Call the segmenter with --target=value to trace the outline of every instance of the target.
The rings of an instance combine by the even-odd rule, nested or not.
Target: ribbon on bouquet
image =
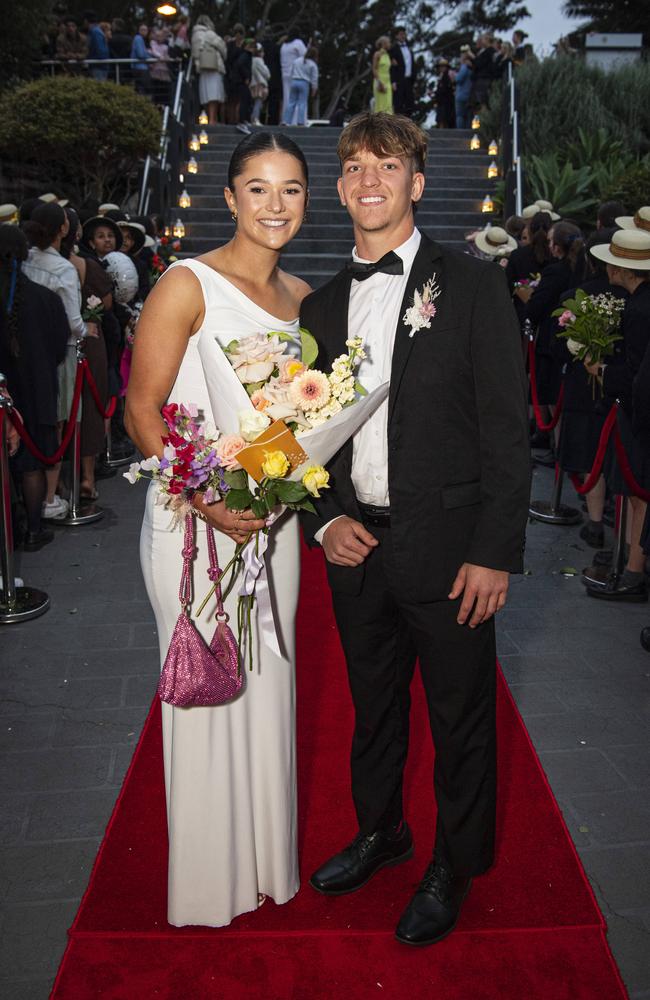
[[[243,568],[243,578],[238,593],[239,597],[251,597],[255,594],[257,609],[257,619],[261,640],[268,649],[278,657],[282,657],[279,644],[274,616],[265,558],[269,543],[269,535],[259,531],[256,538],[251,539],[242,552]],[[246,641],[251,642],[253,637],[248,636]]]

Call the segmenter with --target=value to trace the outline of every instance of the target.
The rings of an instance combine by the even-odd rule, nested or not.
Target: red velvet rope
[[[600,476],[609,438],[613,432],[618,463],[624,479],[632,494],[650,503],[650,492],[641,487],[634,476],[621,437],[617,423],[618,403],[614,403],[609,412],[602,429],[596,454],[592,468],[586,480],[583,482],[574,474],[569,475],[578,495],[585,495],[593,489]]]
[[[112,396],[105,411],[100,398],[97,386],[86,359],[84,359],[83,364],[85,372],[86,381],[98,410],[104,419],[108,419],[112,417],[115,411],[116,405],[116,396]]]
[[[531,339],[528,346],[529,368],[532,404],[536,422],[538,429],[543,432],[548,432],[553,430],[557,426],[563,409],[564,391],[564,383],[562,383],[556,404],[555,412],[550,422],[544,424],[538,397],[536,378],[535,345]]]
[[[632,494],[647,502],[650,502],[650,492],[641,487],[636,480],[630,465],[620,434],[618,426],[614,427],[614,440],[618,462],[625,481]]]
[[[8,410],[8,415],[25,446],[35,459],[47,465],[55,465],[62,459],[72,439],[77,419],[77,414],[82,391],[84,375],[87,381],[95,403],[104,418],[109,418],[115,412],[116,398],[112,397],[105,412],[95,383],[89,369],[87,359],[83,359],[77,366],[71,410],[62,440],[54,455],[48,457],[43,454],[34,443],[28,433],[19,415],[12,409]]]

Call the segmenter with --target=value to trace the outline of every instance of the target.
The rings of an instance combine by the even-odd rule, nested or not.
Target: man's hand
[[[373,549],[379,544],[376,538],[359,522],[347,516],[342,516],[333,521],[326,530],[322,540],[322,546],[328,561],[335,565],[353,567],[361,565]]]
[[[464,594],[457,620],[458,624],[465,625],[473,608],[475,608],[468,625],[473,629],[488,620],[505,605],[509,583],[509,573],[467,563],[464,563],[459,570],[448,599],[454,600]]]

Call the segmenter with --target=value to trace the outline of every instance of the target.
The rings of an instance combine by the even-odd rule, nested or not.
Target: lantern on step
[[[480,117],[476,114],[473,118],[471,122],[471,129],[475,131],[480,130]]]
[[[173,226],[173,237],[181,239],[185,237],[185,228],[183,223],[181,219],[178,217]]]
[[[208,137],[207,132],[203,129],[199,134],[199,141],[200,145],[207,145],[208,143]]]
[[[486,195],[483,200],[481,209],[482,213],[486,214],[494,212],[494,205],[490,195]]]
[[[187,170],[188,174],[198,174],[198,164],[195,158],[191,157],[187,164]]]
[[[206,110],[202,109],[199,116],[198,121],[199,125],[203,126],[208,124],[208,116]]]
[[[200,149],[200,144],[199,137],[195,134],[193,134],[189,143],[189,147],[190,151],[195,152]]]
[[[168,239],[171,235],[171,230],[169,226],[165,226],[164,229],[164,236]]]
[[[479,136],[476,134],[472,136],[470,143],[470,150],[475,151],[479,149],[481,145]]]
[[[498,177],[498,165],[494,159],[488,167],[488,179],[494,179]]]
[[[498,154],[498,145],[497,141],[493,139],[490,143],[488,149],[488,155],[491,157],[496,157]]]
[[[186,189],[183,189],[178,202],[180,208],[186,209],[191,207],[191,199]]]

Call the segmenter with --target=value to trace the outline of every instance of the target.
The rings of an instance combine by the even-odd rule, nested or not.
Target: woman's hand
[[[98,327],[96,323],[91,321],[86,322],[86,335],[87,337],[95,339],[99,337],[99,332]]]
[[[383,94],[384,93],[386,92],[386,87],[384,83],[380,81],[378,81],[378,88],[379,92]]]
[[[593,376],[599,376],[601,367],[600,363],[592,361],[591,357],[587,354],[583,362],[585,368],[588,373]]]
[[[212,527],[231,538],[238,545],[246,542],[250,534],[263,529],[266,525],[265,520],[256,518],[250,509],[240,512],[229,510],[223,500],[213,504],[205,504],[198,496],[192,503],[206,518]]]

